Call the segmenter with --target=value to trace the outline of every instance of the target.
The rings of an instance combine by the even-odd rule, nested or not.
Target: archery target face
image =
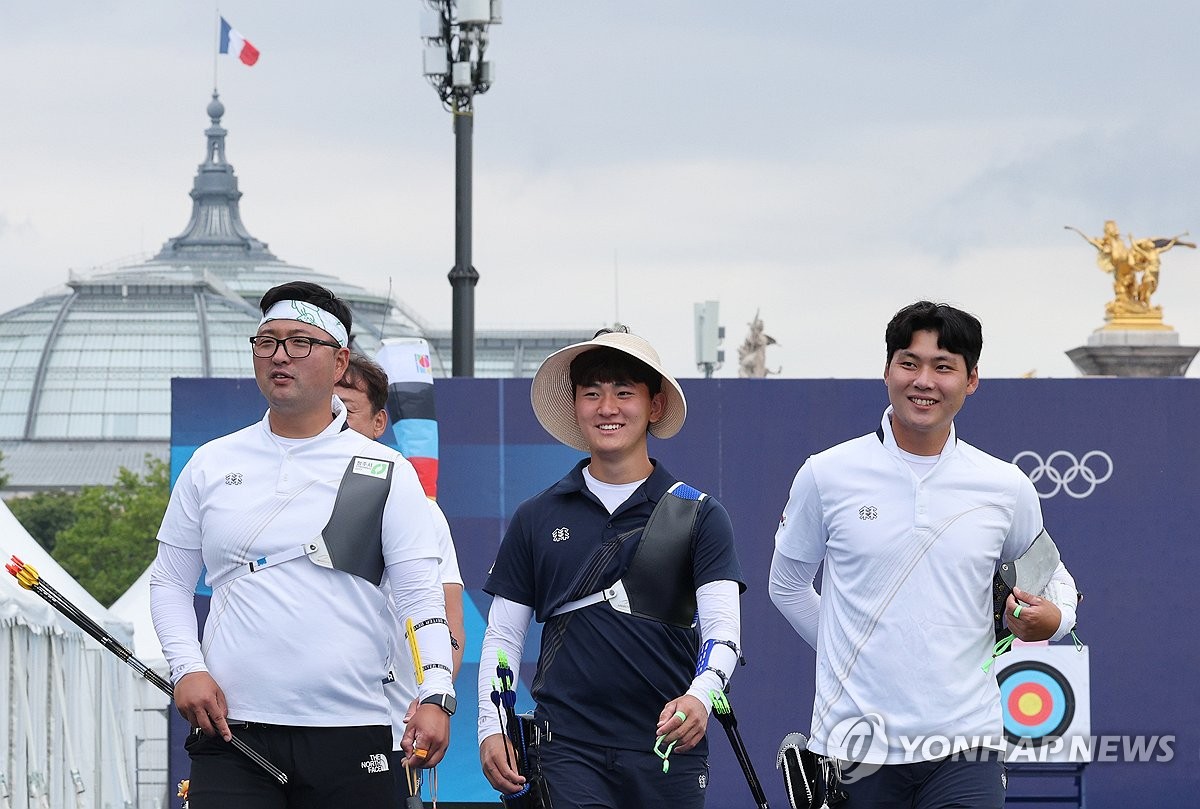
[[[1072,722],[1075,712],[1075,694],[1067,678],[1051,665],[1036,661],[1025,661],[1008,667],[998,678],[1003,710],[1005,735],[1009,742],[1016,743],[1022,739],[1036,746],[1048,737],[1055,738],[1061,737]]]
[[[1054,741],[1090,734],[1090,691],[1088,671],[1088,650],[1077,651],[1073,646],[1017,645],[1000,659],[1005,663],[997,674],[1002,712],[1004,736],[1009,746],[1018,745],[1026,750],[1044,750],[1046,761],[1070,760],[1069,745],[1060,751],[1055,749]]]

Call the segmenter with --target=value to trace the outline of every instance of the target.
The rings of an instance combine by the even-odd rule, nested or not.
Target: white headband
[[[272,320],[295,320],[316,326],[327,332],[342,347],[348,346],[348,333],[346,328],[336,316],[310,303],[293,300],[281,300],[272,305],[260,322],[259,327]]]

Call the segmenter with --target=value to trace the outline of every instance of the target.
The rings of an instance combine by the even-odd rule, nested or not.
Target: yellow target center
[[[1025,693],[1019,697],[1018,704],[1019,709],[1023,715],[1030,716],[1034,716],[1041,712],[1043,704],[1041,697],[1034,693]]]

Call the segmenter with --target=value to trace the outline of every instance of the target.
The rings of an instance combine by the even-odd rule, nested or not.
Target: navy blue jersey
[[[611,747],[649,751],[654,743],[658,715],[667,702],[685,694],[693,679],[699,644],[699,629],[685,629],[618,612],[605,601],[549,620],[544,630],[532,695],[537,704],[537,717],[549,722],[552,734]],[[646,523],[655,506],[677,479],[658,463],[650,477],[611,515],[587,488],[582,473],[586,459],[555,485],[522,503],[513,516],[484,589],[487,593],[533,607],[538,622],[544,622],[561,605],[590,593],[576,591],[581,570],[604,542],[618,544],[592,592],[613,584],[628,568]],[[691,564],[694,587],[721,580],[737,581],[744,588],[728,513],[713,497],[703,500],[692,545]],[[704,742],[690,753],[706,754]]]

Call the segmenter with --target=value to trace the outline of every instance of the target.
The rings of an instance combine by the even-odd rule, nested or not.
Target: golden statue
[[[1130,233],[1128,246],[1122,239],[1115,220],[1106,220],[1101,237],[1091,237],[1072,225],[1064,227],[1078,233],[1098,250],[1097,263],[1101,270],[1113,276],[1114,299],[1108,302],[1105,308],[1107,328],[1134,329],[1153,329],[1170,328],[1162,325],[1162,307],[1150,305],[1150,298],[1158,286],[1161,254],[1176,246],[1195,248],[1196,244],[1180,240],[1188,233],[1168,238],[1148,238],[1136,239]]]

